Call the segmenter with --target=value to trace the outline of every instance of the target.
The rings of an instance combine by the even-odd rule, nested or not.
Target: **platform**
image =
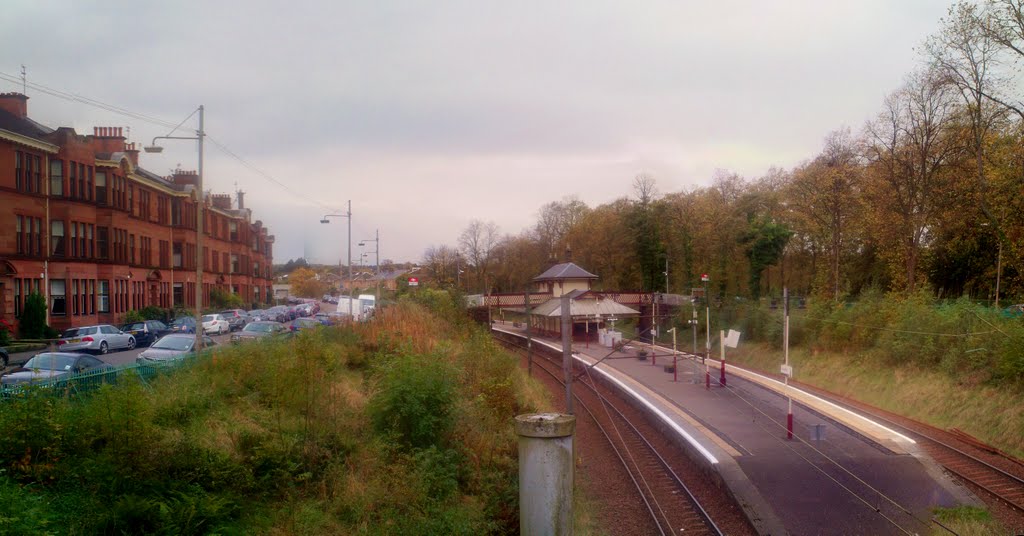
[[[639,360],[633,350],[621,353],[602,347],[577,343],[572,347],[578,364],[594,365],[589,370],[634,396],[644,399],[641,403],[691,446],[691,457],[707,466],[733,494],[759,532],[766,534],[886,534],[929,533],[937,526],[930,524],[931,508],[981,503],[967,490],[952,480],[908,437],[858,414],[793,387],[794,439],[786,439],[786,397],[779,393],[785,388],[777,380],[727,366],[727,387],[719,386],[719,361],[710,360],[712,389],[705,388],[705,365],[687,353],[678,361],[678,382],[663,366],[672,362],[671,349],[655,347],[655,359]],[[522,332],[510,325],[496,325],[495,329],[522,336]],[[558,341],[535,339],[558,350]],[[634,343],[634,349],[651,346]]]

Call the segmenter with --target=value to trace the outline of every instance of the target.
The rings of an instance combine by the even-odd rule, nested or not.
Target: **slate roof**
[[[639,315],[638,311],[609,299],[598,300],[594,299],[570,299],[570,315],[575,317],[584,316],[592,317],[596,315],[604,317]],[[553,298],[531,310],[532,315],[551,317],[561,317],[561,298]]]
[[[561,280],[568,279],[598,279],[597,275],[588,272],[574,263],[570,262],[566,262],[553,266],[540,275],[534,278],[533,281]]]
[[[46,135],[54,132],[54,130],[38,123],[31,119],[27,118],[20,118],[13,114],[4,110],[0,110],[0,129],[9,131],[41,141],[49,143],[45,138]]]

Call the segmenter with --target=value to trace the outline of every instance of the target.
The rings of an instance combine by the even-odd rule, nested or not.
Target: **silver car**
[[[154,343],[146,350],[140,353],[136,360],[136,364],[158,364],[172,361],[193,353],[193,348],[195,340],[195,335],[187,334],[170,334],[163,337]],[[204,347],[209,348],[216,346],[216,342],[204,335],[203,343]]]
[[[110,350],[126,349],[130,350],[136,347],[136,339],[132,335],[124,333],[112,325],[98,325],[94,326],[86,326],[65,330],[58,342],[58,348],[60,352],[70,352],[74,351],[87,352],[94,352],[100,354],[107,354]]]
[[[91,356],[74,352],[44,352],[34,356],[21,367],[3,376],[0,380],[4,386],[46,381],[94,370],[109,370],[114,368]]]

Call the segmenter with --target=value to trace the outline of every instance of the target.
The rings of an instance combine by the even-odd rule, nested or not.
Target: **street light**
[[[173,139],[198,140],[198,164],[196,188],[197,192],[196,231],[196,271],[195,306],[196,328],[194,347],[197,353],[202,349],[203,343],[202,315],[203,279],[203,264],[202,260],[203,250],[204,217],[203,208],[203,178],[204,144],[205,133],[204,128],[204,105],[199,105],[198,110],[198,121],[199,125],[195,136],[162,136],[154,137],[150,146],[143,147],[146,153],[159,153],[163,152],[163,147],[156,144],[157,139]]]
[[[348,201],[348,211],[344,214],[326,214],[320,221],[321,224],[329,224],[330,222],[329,217],[343,217],[348,219],[348,240],[347,244],[348,258],[348,269],[350,286],[349,299],[349,307],[350,321],[353,317],[352,287],[354,283],[352,279],[351,248],[351,224],[352,220],[351,215],[351,200]]]
[[[374,306],[375,308],[379,306],[379,295],[380,273],[379,241],[379,229],[377,229],[375,233],[375,239],[367,239],[360,241],[359,246],[365,246],[366,242],[375,242],[376,266],[376,280],[375,299]]]

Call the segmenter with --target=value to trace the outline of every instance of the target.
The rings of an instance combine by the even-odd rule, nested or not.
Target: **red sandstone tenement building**
[[[29,292],[38,292],[47,298],[49,324],[56,329],[99,323],[119,323],[128,311],[152,305],[163,307],[195,307],[196,173],[181,171],[164,178],[139,167],[139,152],[134,143],[126,143],[120,127],[97,127],[91,135],[80,135],[67,126],[52,130],[27,117],[27,96],[17,93],[0,94],[0,318],[15,326]],[[213,287],[236,293],[247,303],[272,302],[272,246],[274,239],[260,221],[253,221],[240,191],[235,209],[230,195],[206,195],[203,263],[204,304],[208,302]]]

